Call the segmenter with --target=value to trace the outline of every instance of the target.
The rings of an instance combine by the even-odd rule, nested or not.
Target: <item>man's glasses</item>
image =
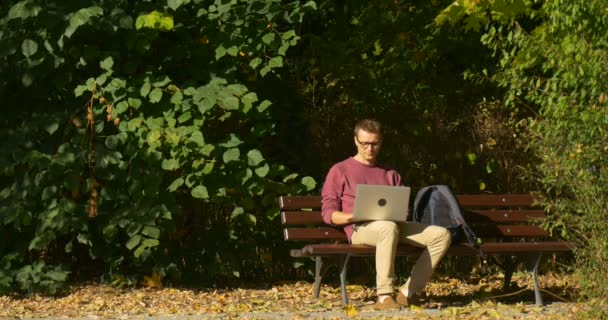
[[[370,148],[375,149],[379,147],[381,143],[380,141],[374,142],[363,142],[359,141],[357,137],[355,135],[355,139],[360,146],[365,149],[367,149],[368,147],[372,147]]]

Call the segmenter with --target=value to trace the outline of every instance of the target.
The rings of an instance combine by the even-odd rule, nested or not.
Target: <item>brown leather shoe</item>
[[[420,305],[420,296],[416,294],[415,294],[411,297],[406,297],[399,289],[399,292],[396,298],[396,302],[401,305],[406,307],[412,305]]]
[[[378,311],[393,310],[399,310],[401,309],[401,305],[395,302],[395,300],[390,296],[383,300],[383,302],[377,301],[372,307],[373,309]]]

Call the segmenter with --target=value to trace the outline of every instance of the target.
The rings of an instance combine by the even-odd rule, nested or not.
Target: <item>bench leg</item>
[[[504,274],[504,278],[503,291],[509,291],[511,287],[511,283],[512,277],[514,270],[514,261],[513,257],[509,256],[505,256],[503,260],[502,267]]]
[[[315,269],[315,280],[313,288],[313,294],[315,299],[318,299],[320,295],[320,291],[323,274],[323,262],[322,257],[318,256],[316,257],[315,258],[316,262]]]
[[[542,253],[538,253],[533,256],[531,256],[529,261],[528,268],[529,272],[531,272],[533,279],[534,287],[535,301],[536,305],[542,306],[544,305],[542,297],[540,291],[540,287],[538,277],[539,267]]]
[[[341,289],[342,301],[343,305],[348,305],[348,300],[346,288],[346,279],[348,264],[350,258],[350,254],[347,254],[343,260],[340,273]]]

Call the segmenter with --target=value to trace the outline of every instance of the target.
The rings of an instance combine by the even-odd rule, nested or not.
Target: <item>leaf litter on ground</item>
[[[239,317],[239,315],[255,315],[254,318],[264,318],[274,313],[292,314],[292,318],[304,318],[311,315],[338,311],[341,318],[363,318],[375,298],[374,288],[356,284],[347,286],[350,302],[346,307],[342,305],[339,285],[323,285],[319,300],[312,297],[312,282],[279,283],[267,288],[254,289],[246,288],[207,289],[173,288],[162,287],[156,279],[146,279],[155,286],[118,288],[102,284],[84,284],[71,287],[66,295],[57,297],[47,297],[38,295],[24,296],[14,295],[0,296],[0,318],[88,317],[97,318],[129,318],[135,316],[190,315],[199,316]],[[468,283],[460,279],[441,277],[434,280],[426,288],[422,306],[411,306],[408,310],[410,315],[428,318],[483,319],[569,319],[588,305],[573,302],[554,304],[545,307],[535,306],[532,289],[524,290],[530,281],[527,275],[515,275],[513,279],[514,288],[509,291],[523,291],[516,295],[506,295],[502,290],[503,276],[499,274],[481,278],[477,281]],[[564,300],[571,301],[575,295],[577,288],[572,276],[561,274],[549,274],[541,276],[541,287]],[[386,319],[407,318],[405,313],[381,316]],[[550,296],[542,294],[547,301],[557,301]]]

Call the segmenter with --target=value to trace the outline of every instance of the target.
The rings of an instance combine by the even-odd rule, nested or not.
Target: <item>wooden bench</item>
[[[504,263],[499,264],[505,275],[504,290],[508,289],[516,266],[514,258],[525,258],[527,270],[532,274],[536,305],[543,305],[538,279],[539,264],[542,253],[570,252],[575,246],[570,242],[552,240],[543,229],[530,223],[535,219],[544,219],[545,212],[534,205],[534,198],[529,194],[516,194],[494,195],[482,194],[484,195],[456,195],[457,199],[468,224],[482,241],[480,246],[486,256],[503,256]],[[320,213],[321,203],[321,196],[283,196],[278,198],[285,240],[307,242],[303,247],[291,250],[290,255],[294,257],[314,257],[316,261],[313,293],[315,298],[319,298],[322,278],[329,265],[324,264],[324,258],[333,257],[339,258],[339,272],[343,305],[349,304],[346,289],[346,277],[349,260],[353,256],[375,256],[375,247],[364,245],[353,245],[348,243],[345,233],[341,229],[324,224]],[[456,256],[471,256],[478,255],[478,250],[467,244],[453,244],[446,255]],[[399,244],[397,256],[419,255],[422,249]]]

